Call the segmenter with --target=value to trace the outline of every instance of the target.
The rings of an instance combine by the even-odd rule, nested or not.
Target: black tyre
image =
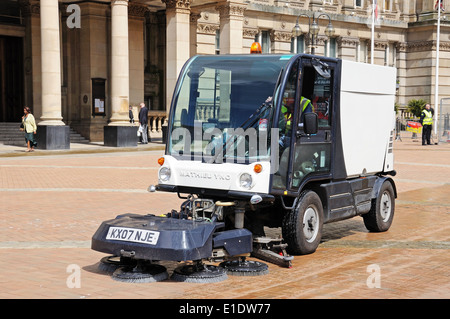
[[[296,207],[285,215],[283,220],[282,229],[283,238],[287,244],[287,252],[293,255],[301,255],[313,253],[317,248],[321,240],[323,224],[323,207],[319,196],[313,191],[308,190],[303,192],[299,198]]]
[[[387,231],[390,227],[392,223],[394,215],[395,207],[395,196],[392,184],[388,181],[384,181],[379,191],[377,198],[373,199],[371,209],[368,213],[363,215],[364,224],[367,229],[372,232],[382,232]]]

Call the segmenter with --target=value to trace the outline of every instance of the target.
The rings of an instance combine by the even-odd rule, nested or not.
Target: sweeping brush
[[[264,263],[256,261],[242,260],[233,260],[229,261],[222,262],[219,266],[224,268],[227,272],[227,274],[237,276],[259,276],[264,275],[269,273],[268,265]]]
[[[153,264],[143,264],[139,263],[134,267],[127,266],[118,268],[113,274],[111,278],[117,281],[132,283],[146,283],[157,282],[165,280],[169,278],[169,276],[165,267],[161,265]]]
[[[181,282],[196,283],[213,283],[220,282],[228,278],[227,274],[224,268],[211,265],[202,265],[199,267],[196,265],[184,265],[176,268],[172,274],[171,279],[175,281]]]
[[[118,256],[108,256],[102,258],[99,263],[98,268],[99,271],[105,273],[112,275],[114,271],[121,267],[130,266],[136,266],[136,261],[125,259]]]

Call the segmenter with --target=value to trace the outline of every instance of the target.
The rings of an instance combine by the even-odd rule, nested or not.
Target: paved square
[[[325,225],[322,243],[314,254],[295,257],[292,268],[288,269],[269,264],[269,275],[254,277],[231,276],[223,282],[208,284],[180,283],[169,280],[156,283],[127,283],[115,281],[97,269],[99,260],[106,255],[90,249],[90,241],[101,222],[122,213],[161,214],[179,207],[181,201],[176,194],[147,192],[147,187],[157,182],[157,159],[164,151],[140,148],[132,151],[99,152],[95,149],[88,151],[55,152],[37,151],[32,154],[21,154],[19,150],[6,150],[0,147],[0,251],[2,255],[0,262],[0,299],[25,298],[92,298],[97,299],[122,298],[176,298],[180,299],[261,298],[441,298],[448,299],[450,295],[450,145],[421,146],[419,142],[406,137],[395,143],[395,168],[398,173],[394,178],[398,192],[393,227],[386,233],[368,233],[360,217]],[[177,263],[166,263],[170,272]]]

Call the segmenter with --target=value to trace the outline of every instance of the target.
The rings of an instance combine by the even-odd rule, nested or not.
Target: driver
[[[294,106],[294,102],[288,98],[288,96],[285,92],[285,95],[283,99],[283,103],[281,109],[282,116],[280,117],[279,126],[280,131],[281,135],[280,141],[280,145],[284,148],[289,146],[290,137],[291,133],[292,125],[292,121],[295,109]],[[302,96],[300,100],[300,107],[302,110],[302,114],[310,112],[314,112],[314,108],[310,100]]]

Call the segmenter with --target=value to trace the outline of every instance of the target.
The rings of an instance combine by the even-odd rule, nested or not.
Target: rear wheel
[[[287,250],[290,254],[299,255],[309,254],[315,252],[321,240],[323,224],[323,210],[322,203],[319,196],[313,191],[308,190],[303,192],[299,198],[296,207],[290,211],[284,216],[282,228],[283,238],[287,244]]]
[[[388,181],[384,181],[378,193],[377,198],[373,199],[371,209],[368,213],[363,215],[364,224],[369,231],[376,232],[382,232],[387,231],[390,227],[392,223],[394,214],[395,206],[395,197],[393,188],[392,184]]]

